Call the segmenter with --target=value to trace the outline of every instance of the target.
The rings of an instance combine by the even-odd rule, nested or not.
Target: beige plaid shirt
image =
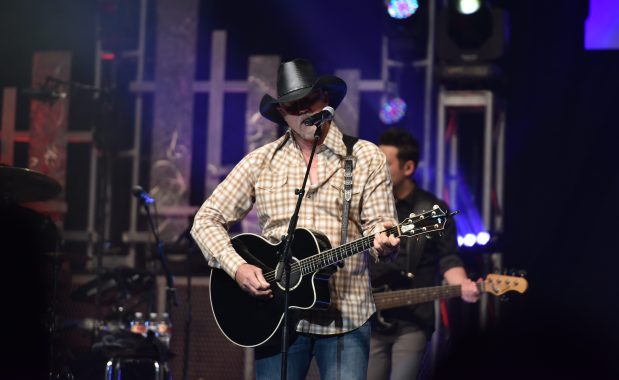
[[[240,220],[255,206],[264,237],[276,242],[285,234],[297,200],[294,190],[301,187],[306,167],[303,155],[289,132],[278,140],[255,150],[242,159],[204,203],[196,215],[191,233],[211,266],[219,266],[234,279],[237,268],[245,262],[233,249],[225,227]],[[354,146],[353,154],[356,160],[353,173],[353,189],[349,215],[348,242],[382,230],[385,222],[397,223],[391,181],[384,155],[375,145],[360,139]],[[325,335],[347,332],[359,327],[375,312],[375,306],[372,298],[368,267],[368,251],[346,258],[344,267],[339,269],[330,279],[331,307],[326,311],[303,311],[297,331]],[[342,134],[333,121],[324,143],[318,147],[314,158],[318,169],[318,183],[308,184],[305,198],[302,203],[297,226],[322,232],[328,237],[333,247],[340,246],[341,222],[344,181],[343,159],[346,154],[346,148],[342,140]]]

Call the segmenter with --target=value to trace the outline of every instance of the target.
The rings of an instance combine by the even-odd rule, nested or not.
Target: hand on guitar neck
[[[400,241],[399,237],[392,234],[388,235],[386,232],[394,225],[391,223],[385,223],[384,225],[385,231],[375,234],[374,242],[373,243],[373,247],[376,251],[380,257],[387,257],[391,256],[397,252],[399,247]]]
[[[444,273],[444,277],[449,285],[461,285],[461,298],[466,302],[473,303],[478,301],[480,294],[479,289],[475,282],[469,279],[463,267],[453,267],[448,270]],[[483,280],[480,278],[477,282],[478,284]]]

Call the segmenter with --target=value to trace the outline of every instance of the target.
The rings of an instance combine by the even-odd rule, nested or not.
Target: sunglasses
[[[279,105],[286,113],[297,116],[301,114],[304,111],[308,110],[316,103],[320,100],[326,99],[326,93],[322,91],[317,91],[311,93],[305,97],[299,100],[292,102],[284,102]]]

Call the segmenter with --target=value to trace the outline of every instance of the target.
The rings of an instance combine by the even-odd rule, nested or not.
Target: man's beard
[[[315,140],[314,139],[314,135],[316,130],[316,127],[312,125],[313,126],[305,126],[301,121],[299,126],[295,128],[291,128],[295,134],[304,140],[311,141]]]

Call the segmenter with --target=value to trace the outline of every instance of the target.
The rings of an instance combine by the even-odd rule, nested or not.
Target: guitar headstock
[[[526,279],[522,277],[497,274],[488,274],[484,282],[486,292],[496,295],[502,295],[510,291],[516,291],[520,293],[524,293],[528,287],[528,283]]]
[[[456,214],[457,212],[446,214],[438,205],[434,205],[432,210],[424,212],[420,214],[410,214],[410,216],[401,222],[399,226],[399,230],[400,236],[406,237],[410,237],[422,235],[437,231],[441,231],[445,228],[445,224],[448,217]]]

